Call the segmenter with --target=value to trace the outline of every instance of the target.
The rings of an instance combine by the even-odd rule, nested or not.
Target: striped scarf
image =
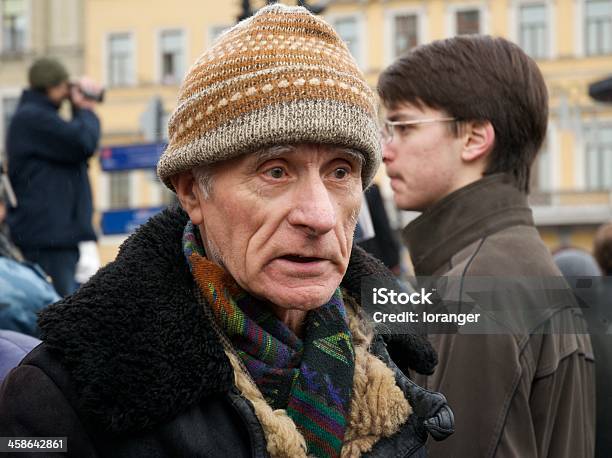
[[[285,409],[305,438],[309,455],[320,457],[339,457],[346,428],[352,390],[355,355],[341,292],[338,288],[326,304],[307,313],[305,327],[305,337],[300,339],[266,307],[265,302],[251,296],[238,285],[228,272],[205,257],[197,229],[189,222],[184,230],[183,245],[186,258],[196,282],[212,312],[218,326],[223,330],[246,368],[268,403],[275,409]]]

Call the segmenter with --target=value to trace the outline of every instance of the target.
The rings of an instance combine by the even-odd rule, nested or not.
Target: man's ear
[[[492,150],[495,142],[495,131],[490,121],[486,121],[482,122],[470,122],[465,124],[465,141],[461,156],[462,160],[468,162],[472,162],[481,159],[485,159]]]
[[[171,181],[175,189],[179,201],[184,211],[187,212],[193,224],[198,226],[202,221],[202,211],[200,207],[200,201],[201,195],[199,192],[198,184],[191,171],[185,171],[171,177]]]

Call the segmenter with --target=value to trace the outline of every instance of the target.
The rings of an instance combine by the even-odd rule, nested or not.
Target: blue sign
[[[101,167],[103,171],[116,171],[138,169],[148,169],[155,168],[160,157],[166,147],[166,143],[152,143],[150,144],[137,144],[131,145],[106,147],[102,148],[100,156]]]
[[[141,225],[145,223],[150,218],[164,209],[164,207],[150,207],[148,208],[116,210],[103,212],[101,224],[103,233],[106,235],[124,234],[133,232]]]

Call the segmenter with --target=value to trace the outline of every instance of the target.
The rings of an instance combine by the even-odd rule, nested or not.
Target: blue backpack
[[[11,330],[37,337],[39,332],[37,325],[37,312],[60,299],[53,287],[46,279],[46,275],[38,265],[25,262],[19,262],[6,257],[0,257],[0,329]]]

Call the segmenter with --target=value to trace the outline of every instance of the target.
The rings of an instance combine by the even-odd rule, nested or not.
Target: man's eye
[[[276,179],[280,179],[283,178],[285,173],[283,168],[279,167],[275,167],[266,171],[266,174],[272,178]]]
[[[342,179],[346,178],[349,174],[349,171],[345,168],[338,168],[334,170],[334,177],[337,179]]]
[[[394,125],[395,133],[399,135],[404,135],[408,133],[411,129],[414,126],[408,125],[396,125],[395,127]]]

